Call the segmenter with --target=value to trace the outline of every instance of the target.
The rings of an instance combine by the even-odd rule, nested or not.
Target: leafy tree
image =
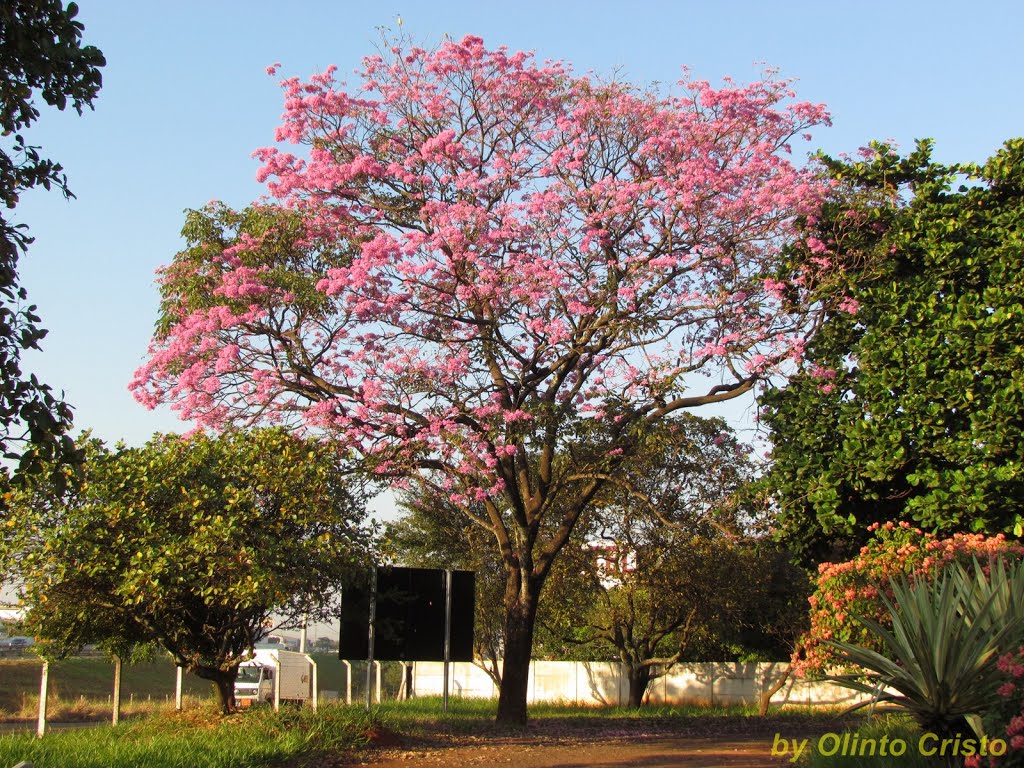
[[[526,720],[527,679],[536,615],[545,581],[578,521],[653,424],[683,409],[729,400],[750,391],[784,360],[798,357],[821,309],[809,292],[829,270],[810,264],[802,277],[782,273],[784,245],[795,237],[798,219],[814,211],[824,189],[813,167],[797,167],[787,159],[792,139],[827,117],[821,106],[789,102],[789,84],[776,80],[715,89],[705,82],[686,81],[676,96],[575,75],[563,63],[536,64],[529,54],[486,49],[478,37],[427,50],[397,46],[365,60],[361,86],[348,92],[335,83],[332,68],[307,82],[285,79],[286,113],[277,138],[305,147],[303,158],[271,147],[261,150],[262,176],[286,213],[266,207],[233,214],[219,205],[190,214],[185,232],[190,244],[163,273],[163,310],[149,360],[132,385],[144,404],[168,403],[205,425],[251,424],[270,418],[315,426],[362,453],[380,473],[442,494],[488,534],[504,568],[504,659],[497,719],[512,724]],[[575,430],[587,419],[612,424],[597,452]]]
[[[65,8],[60,0],[6,0],[0,7],[0,134],[7,138],[0,150],[0,201],[9,210],[15,208],[22,192],[39,186],[58,189],[67,197],[72,197],[61,165],[40,155],[40,148],[30,144],[25,132],[40,116],[37,98],[62,111],[70,104],[81,114],[85,106],[91,106],[101,86],[100,68],[106,63],[98,48],[82,45],[83,24],[75,20],[78,9],[74,2]],[[24,376],[21,365],[21,353],[38,347],[46,331],[40,328],[35,306],[26,305],[27,293],[18,283],[18,260],[32,241],[25,229],[0,213],[0,450],[6,459],[17,460],[17,473],[31,473],[56,460],[77,460],[73,443],[66,433],[71,425],[71,408],[33,375]],[[58,471],[53,479],[67,478]]]
[[[505,575],[500,558],[491,545],[486,531],[471,522],[459,507],[443,497],[433,496],[420,497],[406,493],[399,499],[403,515],[387,525],[385,536],[390,556],[397,564],[411,567],[460,569],[475,571],[474,656],[478,665],[500,686],[501,674],[500,662],[504,645],[502,611]]]
[[[345,576],[368,560],[362,497],[352,484],[342,458],[332,445],[302,440],[278,429],[211,437],[157,436],[144,447],[109,450],[97,440],[87,441],[84,486],[65,499],[39,509],[48,489],[38,488],[22,492],[12,505],[22,536],[14,534],[5,547],[6,563],[20,578],[29,624],[64,649],[88,642],[126,638],[159,643],[187,670],[212,682],[225,713],[234,707],[233,687],[238,665],[277,617],[286,625],[304,616],[334,615],[329,605]]]
[[[669,671],[675,662],[731,659],[753,655],[776,657],[790,652],[792,643],[804,628],[809,581],[805,573],[789,564],[784,553],[752,535],[764,524],[758,510],[744,508],[739,496],[753,476],[753,465],[747,452],[723,420],[683,414],[663,422],[645,437],[644,449],[623,465],[599,497],[551,577],[550,589],[561,598],[559,607],[549,602],[541,611],[541,623],[552,622],[547,631],[564,637],[590,658],[615,658],[625,665],[629,681],[629,706],[639,707],[650,682]]]
[[[879,143],[862,161],[826,161],[845,193],[824,209],[815,243],[860,266],[851,272],[850,302],[859,306],[855,314],[834,312],[809,347],[802,372],[785,389],[765,395],[766,417],[774,445],[770,482],[780,509],[778,525],[787,542],[807,560],[849,558],[864,541],[867,525],[901,519],[943,536],[958,531],[1021,533],[1024,516],[1024,378],[1024,296],[1021,224],[1024,208],[1024,140],[1013,139],[983,166],[942,166],[930,160],[931,142],[920,142],[916,151],[904,158]]]

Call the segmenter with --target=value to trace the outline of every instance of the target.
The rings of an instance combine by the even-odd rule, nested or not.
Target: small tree
[[[741,658],[778,658],[791,653],[792,642],[806,626],[806,613],[801,608],[810,587],[806,573],[794,566],[770,542],[732,541],[720,535],[699,536],[683,533],[654,519],[641,522],[629,516],[604,530],[604,546],[581,546],[566,556],[553,578],[551,589],[563,600],[557,607],[550,602],[539,618],[547,633],[562,637],[572,656],[597,659],[614,658],[622,663],[629,681],[628,706],[640,707],[649,684],[681,661],[723,661]]]
[[[166,402],[205,425],[252,424],[267,418],[315,426],[363,454],[381,473],[444,495],[487,533],[504,569],[504,661],[498,720],[525,723],[528,675],[537,612],[545,582],[575,526],[648,429],[672,413],[742,396],[785,361],[798,358],[822,311],[815,289],[835,267],[824,259],[793,275],[782,255],[801,219],[815,211],[825,189],[814,168],[790,163],[791,142],[828,115],[818,104],[790,103],[790,84],[772,79],[743,87],[686,80],[677,95],[574,75],[563,63],[536,64],[530,54],[487,49],[478,37],[427,50],[397,46],[365,60],[361,86],[346,91],[330,69],[307,83],[286,79],[286,114],[277,138],[302,147],[302,157],[273,147],[260,150],[261,176],[280,204],[236,214],[218,206],[189,214],[188,246],[162,274],[163,311],[149,360],[132,385],[144,404]],[[581,419],[611,424],[600,454],[576,449]]]
[[[85,485],[66,500],[50,506],[52,514],[37,516],[39,492],[21,494],[13,508],[20,525],[39,532],[22,540],[6,564],[20,579],[30,627],[66,646],[125,636],[158,643],[171,653],[178,665],[212,682],[222,711],[233,710],[236,668],[273,621],[294,622],[304,615],[333,615],[328,607],[343,579],[356,567],[365,567],[367,547],[362,497],[350,480],[342,457],[328,445],[302,440],[276,429],[226,435],[222,438],[159,436],[142,448],[121,448],[112,452],[95,440],[88,442]]]

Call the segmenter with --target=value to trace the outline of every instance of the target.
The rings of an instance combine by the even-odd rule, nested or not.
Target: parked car
[[[35,643],[34,639],[30,637],[20,636],[11,637],[0,639],[0,654],[9,657],[15,657],[25,655]]]
[[[0,640],[0,648],[12,649],[13,650],[25,649],[35,644],[35,642],[33,638],[22,636],[16,636]]]

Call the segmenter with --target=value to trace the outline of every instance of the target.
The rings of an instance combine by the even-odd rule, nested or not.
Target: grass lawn
[[[48,733],[41,741],[29,733],[0,736],[0,767],[27,760],[37,768],[175,768],[244,766],[252,768],[317,764],[328,755],[354,755],[377,734],[396,732],[415,741],[444,742],[466,736],[473,738],[498,735],[494,723],[495,701],[451,699],[448,715],[442,714],[440,698],[433,697],[404,702],[387,702],[367,713],[362,706],[324,705],[318,710],[286,707],[278,714],[266,707],[253,708],[224,719],[209,706],[196,706],[182,713],[166,712],[126,722],[116,728],[106,726]],[[832,728],[834,713],[787,711],[759,719],[750,707],[725,709],[659,707],[641,710],[584,708],[567,705],[538,705],[531,708],[530,735],[543,741],[563,737],[598,739],[661,733],[718,739],[734,735],[764,735],[782,727],[794,731],[812,726],[819,730]]]
[[[50,664],[48,716],[53,721],[103,719],[109,716],[114,674],[112,662],[103,657],[90,656],[69,658]],[[122,673],[122,698],[125,716],[129,717],[171,704],[174,696],[176,674],[171,659],[162,657],[150,662],[124,666]],[[0,721],[35,719],[38,709],[41,661],[34,657],[0,660]],[[322,697],[326,691],[344,700],[347,672],[335,654],[311,654],[317,664],[319,689]],[[184,675],[183,694],[194,702],[212,698],[210,683],[193,675]],[[398,663],[384,663],[382,673],[382,688],[385,698],[393,698],[401,681]],[[351,665],[353,702],[362,702],[365,690],[365,663],[356,662]]]
[[[225,719],[215,715],[210,708],[202,707],[179,713],[172,712],[122,724],[116,728],[106,726],[48,733],[41,741],[30,734],[0,735],[0,766],[11,766],[21,761],[30,761],[35,768],[223,768],[279,766],[300,755],[314,757],[319,753],[350,753],[365,744],[370,718],[362,709],[351,707],[324,707],[317,714],[308,709],[287,708],[276,714],[267,707],[256,708]]]
[[[68,702],[84,699],[107,702],[113,691],[114,668],[112,662],[100,657],[73,657],[50,664],[49,683],[50,700]],[[0,690],[0,713],[9,715],[37,705],[40,681],[41,661],[33,658],[0,660],[0,677],[5,681]],[[124,666],[122,673],[122,701],[138,700],[173,701],[175,686],[175,669],[170,660],[159,659],[148,663]],[[191,696],[206,697],[211,689],[208,682],[187,674],[183,681],[184,693]]]

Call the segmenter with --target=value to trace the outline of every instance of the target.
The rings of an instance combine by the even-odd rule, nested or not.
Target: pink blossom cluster
[[[275,233],[211,249],[201,261],[180,258],[164,271],[163,298],[177,319],[157,337],[130,387],[146,406],[169,401],[185,417],[213,427],[278,419],[331,433],[374,460],[379,471],[396,475],[424,467],[447,476],[453,502],[478,503],[504,491],[530,450],[551,437],[551,413],[567,424],[576,416],[641,419],[687,405],[689,374],[699,371],[738,386],[769,375],[787,361],[798,360],[823,308],[806,274],[784,275],[783,246],[800,236],[798,221],[812,218],[830,188],[815,165],[791,162],[792,143],[814,126],[829,123],[824,106],[796,101],[789,82],[772,78],[746,85],[684,80],[677,95],[576,75],[562,62],[536,63],[532,54],[487,48],[471,35],[430,50],[396,47],[365,60],[358,85],[338,83],[334,67],[307,80],[284,79],[284,112],[274,145],[255,151],[274,207],[301,218],[303,231],[289,259],[271,252]],[[819,273],[833,269],[827,244],[811,243]]]
[[[1015,702],[1019,711],[1024,707],[1024,645],[1015,652],[1006,654],[997,661],[998,667],[1007,677],[1007,682],[1000,687],[998,693],[1002,698]],[[1011,717],[1006,727],[1006,733],[1009,738],[1010,748],[1015,751],[1024,752],[1024,711],[1020,711]]]
[[[1005,682],[998,688],[998,695],[1004,700],[1003,705],[997,712],[986,715],[984,721],[986,729],[993,738],[1005,735],[1008,746],[1007,754],[998,757],[989,755],[985,761],[979,756],[971,756],[964,761],[967,768],[980,768],[986,764],[992,767],[1000,766],[1007,768],[1024,764],[1024,645],[1017,649],[1000,657],[997,662],[998,669],[1005,675]]]

